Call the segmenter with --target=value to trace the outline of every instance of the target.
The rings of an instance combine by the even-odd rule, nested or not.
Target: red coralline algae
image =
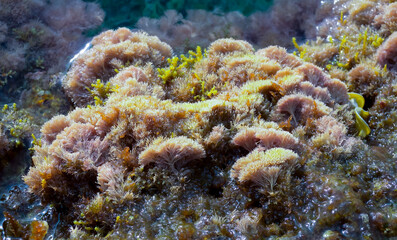
[[[124,178],[123,170],[120,168],[111,164],[112,163],[106,163],[98,167],[98,172],[97,179],[99,186],[100,190],[103,192],[107,192],[112,199],[115,199],[123,197],[123,193],[119,187],[123,184]]]
[[[247,57],[247,56],[242,55],[239,57],[235,56],[229,57],[224,58],[224,66],[218,69],[220,75],[224,76],[222,80],[226,82],[231,81],[237,85],[241,85],[251,78],[255,78],[264,79],[275,74],[275,73],[281,69],[281,66],[275,61],[271,61],[268,59],[263,57],[251,56]]]
[[[286,131],[279,130],[270,128],[268,129],[255,127],[253,128],[248,128],[240,130],[234,137],[232,141],[233,144],[243,147],[247,150],[251,152],[254,148],[258,147],[262,150],[264,150],[276,147],[280,147],[293,149],[298,145],[298,140],[293,135]]]
[[[56,116],[42,127],[42,144],[34,146],[33,165],[24,179],[30,190],[44,200],[61,204],[66,215],[65,226],[74,226],[70,233],[72,237],[83,238],[94,234],[113,238],[181,237],[202,239],[223,236],[234,238],[309,235],[304,230],[308,220],[302,212],[308,209],[320,220],[308,229],[321,238],[327,229],[339,229],[341,222],[347,224],[358,219],[342,212],[346,203],[356,202],[345,208],[356,213],[362,213],[360,201],[368,201],[371,192],[360,192],[372,187],[364,179],[381,179],[383,169],[374,169],[372,160],[367,157],[365,140],[355,138],[353,110],[348,101],[346,80],[359,83],[365,81],[355,73],[357,62],[372,55],[376,47],[365,45],[366,52],[348,65],[327,62],[343,47],[324,40],[334,52],[330,55],[325,54],[320,67],[309,62],[300,49],[300,56],[289,54],[283,47],[271,46],[257,51],[247,42],[228,38],[215,40],[205,52],[199,48],[185,56],[171,58],[172,49],[156,37],[122,28],[104,33],[93,39],[91,49],[77,57],[66,77],[63,85],[74,103],[81,107],[63,116]],[[322,197],[329,184],[338,184],[338,191],[343,192],[343,186],[356,189],[347,196],[340,194],[326,199]],[[243,227],[242,217],[252,213],[254,209],[261,214],[254,226]],[[372,14],[349,5],[352,13],[349,21],[362,21],[363,17]],[[101,86],[107,89],[100,100],[93,106],[95,87],[99,92]],[[336,66],[348,77],[337,79]],[[335,173],[340,178],[339,182],[328,177]],[[168,15],[170,21],[179,17]],[[335,220],[327,222],[327,216]]]
[[[381,8],[379,14],[374,18],[374,22],[376,26],[381,26],[381,31],[385,32],[389,35],[393,32],[397,30],[397,4],[396,2],[388,4],[384,4]]]
[[[62,132],[65,128],[70,126],[71,122],[70,121],[66,116],[60,115],[56,116],[49,121],[44,124],[41,129],[42,136],[42,140],[46,142],[47,144],[51,144],[56,138],[57,135]]]
[[[8,172],[19,171],[18,160],[31,149],[33,164],[24,179],[28,186],[16,186],[0,200],[6,219],[0,234],[6,238],[43,238],[47,231],[54,238],[88,239],[95,238],[124,239],[209,239],[217,238],[244,239],[266,238],[339,239],[384,239],[397,237],[396,194],[397,102],[395,41],[397,3],[384,0],[331,0],[277,1],[268,12],[258,12],[246,17],[237,12],[225,13],[189,10],[183,15],[171,10],[159,19],[140,19],[138,26],[156,34],[159,39],[138,31],[134,33],[124,28],[103,33],[93,39],[89,47],[72,62],[63,86],[76,108],[68,113],[66,109],[43,125],[40,136],[31,118],[44,122],[55,114],[46,110],[51,107],[61,109],[58,99],[66,100],[60,91],[53,92],[63,73],[66,58],[89,40],[82,34],[101,23],[104,15],[97,4],[74,0],[70,1],[52,0],[0,0],[0,91],[0,99],[5,100],[23,90],[14,108],[6,104],[0,114],[0,188],[14,182]],[[12,216],[33,216],[42,220],[20,225]],[[363,105],[349,102],[347,90],[363,96]],[[197,49],[176,57],[171,53],[182,49]],[[32,114],[20,114],[19,106],[25,106]],[[255,50],[253,45],[267,48]],[[292,47],[287,49],[269,44]],[[66,83],[72,75],[71,86]]]
[[[334,118],[330,116],[324,116],[315,121],[315,124],[319,132],[319,136],[316,136],[314,141],[319,141],[320,137],[321,138],[325,141],[318,145],[341,146],[342,144],[346,139],[347,130],[345,126],[341,123],[340,123]],[[327,138],[326,140],[323,138]],[[324,143],[327,142],[327,144]]]
[[[185,165],[189,162],[198,159],[205,158],[205,151],[203,147],[198,143],[193,140],[189,139],[185,137],[177,137],[169,139],[162,140],[158,140],[153,143],[147,148],[139,155],[139,163],[143,165],[147,165],[152,162],[153,162],[164,167],[168,167],[173,170],[179,170]]]
[[[116,75],[116,70],[121,69],[127,66],[135,64],[144,64],[148,62],[152,63],[156,67],[162,66],[165,62],[165,58],[171,57],[172,51],[168,44],[160,42],[157,37],[148,36],[146,33],[138,32],[134,33],[125,28],[121,28],[115,31],[109,30],[95,37],[91,42],[92,48],[81,54],[74,60],[71,68],[64,80],[63,85],[66,92],[72,100],[78,106],[84,106],[92,102],[92,97],[87,89],[98,79],[107,82],[112,76]]]
[[[140,68],[134,66],[130,66],[123,69],[115,76],[110,79],[109,82],[112,86],[116,86],[116,90],[121,98],[130,97],[140,95],[155,96],[161,99],[164,97],[165,93],[161,87],[150,84],[150,81],[145,72]],[[110,101],[121,101],[122,99],[111,98],[113,99]]]
[[[397,71],[397,67],[397,32],[395,32],[389,36],[386,40],[379,48],[376,53],[376,56],[377,62],[380,66],[382,68],[386,65],[389,70]]]
[[[113,31],[107,31],[92,40],[93,48],[76,59],[64,82],[66,90],[76,102],[91,101],[86,89],[97,77],[101,77],[115,88],[99,105],[76,109],[66,116],[57,116],[42,127],[42,146],[35,146],[36,153],[33,158],[35,165],[25,178],[32,190],[45,198],[49,193],[49,189],[54,189],[59,196],[69,188],[69,182],[61,188],[58,183],[67,182],[68,177],[99,180],[101,192],[106,192],[124,173],[123,168],[130,168],[138,164],[144,166],[156,166],[177,171],[183,169],[188,163],[207,157],[206,153],[215,151],[210,143],[217,144],[224,139],[233,139],[231,143],[244,147],[250,151],[257,147],[260,151],[280,147],[298,150],[298,139],[288,132],[280,130],[276,122],[260,122],[254,126],[241,127],[250,122],[247,112],[257,112],[277,121],[281,126],[291,117],[291,123],[294,128],[303,125],[310,126],[310,121],[331,113],[334,99],[327,85],[332,80],[318,68],[308,64],[303,65],[297,57],[287,54],[285,49],[274,47],[260,50],[255,53],[251,45],[243,41],[228,39],[220,39],[213,43],[208,50],[208,55],[191,66],[186,66],[183,74],[165,87],[150,65],[161,66],[163,56],[170,56],[172,51],[169,46],[143,33],[133,33],[124,28]],[[207,100],[192,102],[174,102],[166,99],[179,92],[193,92],[187,87],[193,75],[205,79],[212,79],[214,85],[207,87],[217,89],[218,93]],[[113,70],[120,62],[135,61],[136,65]],[[234,125],[241,131],[231,134],[230,121],[235,121]],[[103,70],[102,64],[117,64]],[[231,147],[230,143],[223,143],[218,146]],[[285,77],[289,77],[288,90],[283,89],[288,85]],[[267,110],[263,107],[272,105],[273,109]],[[277,76],[274,80],[262,80]],[[244,75],[240,66],[246,68]],[[199,82],[198,87],[206,87]],[[329,104],[328,108],[322,100]]]
[[[258,129],[252,128],[245,128],[247,129],[240,130],[232,140],[233,144],[237,145],[244,148],[249,151],[251,151],[257,147],[257,143],[258,139],[256,137],[256,130]]]
[[[291,169],[294,167],[297,161],[298,155],[294,152],[290,150],[282,148],[272,148],[266,151],[259,150],[255,150],[251,152],[246,156],[237,160],[233,166],[233,170],[231,172],[231,177],[236,178],[243,183],[250,181],[254,183],[257,186],[262,187],[261,191],[265,192],[270,191],[271,193],[274,189],[274,186],[280,174],[289,174]]]
[[[300,66],[296,68],[296,71],[303,76],[303,81],[307,81],[313,84],[313,85],[323,87],[328,80],[329,82],[329,77],[318,67],[312,64],[308,63],[305,63]]]
[[[350,89],[354,89],[354,91],[358,92],[365,96],[376,96],[377,90],[381,87],[382,83],[382,70],[376,64],[362,63],[359,64],[349,71],[348,76],[348,84]]]
[[[71,183],[67,176],[78,178],[82,172],[96,171],[97,167],[103,164],[105,159],[109,157],[109,149],[110,141],[106,139],[104,134],[110,130],[107,122],[103,120],[100,115],[94,112],[82,112],[80,108],[73,111],[68,117],[62,116],[56,116],[48,122],[41,128],[43,140],[40,145],[36,145],[37,155],[33,156],[33,161],[36,167],[24,178],[26,183],[31,186],[33,191],[45,197],[43,190],[50,186],[54,195],[62,195],[67,189],[67,185]],[[109,119],[111,116],[111,111],[108,111]],[[84,115],[89,115],[89,118]]]
[[[221,124],[214,127],[208,136],[204,141],[204,143],[205,147],[212,148],[221,147],[225,142],[224,143],[226,136],[227,138],[227,134],[226,132],[227,130],[223,124]]]
[[[250,44],[245,41],[232,39],[221,39],[214,41],[209,47],[208,52],[209,56],[224,55],[234,53],[253,53],[254,49],[253,48]]]
[[[294,68],[299,66],[302,64],[302,60],[294,56],[287,53],[286,49],[281,47],[275,46],[271,46],[266,48],[258,50],[256,53],[257,55],[262,56],[268,57],[270,59],[274,60],[278,62],[284,67],[289,67]]]
[[[316,87],[311,83],[307,81],[303,81],[302,83],[301,81],[295,90],[304,94],[310,96],[323,102],[327,104],[327,105],[331,103],[331,96],[328,90],[328,89],[320,87]]]
[[[327,88],[331,96],[335,101],[336,103],[341,104],[346,104],[348,101],[348,96],[347,94],[348,90],[346,84],[342,82],[342,81],[338,79],[333,78],[329,80],[323,85]]]
[[[58,161],[67,168],[71,168],[70,173],[74,173],[75,167],[80,168],[84,171],[91,170],[104,163],[105,158],[106,160],[109,143],[106,139],[101,139],[94,126],[88,123],[75,123],[66,128],[58,135],[56,140],[54,140],[49,148],[52,157],[54,157],[56,161]]]
[[[308,96],[301,94],[292,94],[284,97],[280,99],[278,103],[276,108],[278,113],[287,115],[287,118],[292,117],[293,124],[296,125],[303,123],[309,119],[329,114],[332,110],[323,103]]]
[[[272,148],[279,147],[285,148],[288,149],[294,149],[297,147],[298,143],[298,139],[296,138],[290,133],[286,131],[279,130],[273,129],[265,129],[267,130],[257,132],[256,135],[259,141],[259,145],[260,149],[265,150]]]

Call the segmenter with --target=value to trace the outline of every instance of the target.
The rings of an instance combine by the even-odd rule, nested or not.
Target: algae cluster
[[[29,188],[14,189],[2,199],[6,219],[3,234],[9,237],[33,238],[42,239],[46,234],[61,239],[249,239],[257,238],[326,239],[383,239],[397,237],[396,197],[397,108],[396,55],[397,3],[386,1],[323,1],[322,12],[329,12],[318,27],[317,38],[303,44],[291,39],[297,50],[294,54],[279,46],[268,46],[257,50],[248,42],[229,38],[216,40],[206,49],[199,47],[185,55],[176,56],[171,47],[157,37],[123,28],[103,32],[93,39],[91,48],[77,56],[62,81],[62,86],[75,108],[67,114],[55,116],[41,127],[41,134],[35,134],[31,167],[23,179]],[[22,212],[37,217],[37,221],[18,222]]]
[[[266,11],[272,4],[272,0],[257,0],[248,2],[238,1],[220,1],[206,0],[196,1],[198,0],[190,1],[179,0],[165,1],[160,0],[146,1],[141,0],[137,1],[130,1],[126,0],[117,2],[116,5],[114,1],[104,0],[97,1],[106,12],[107,14],[102,27],[109,28],[115,28],[123,26],[130,27],[134,27],[136,23],[141,17],[158,18],[162,16],[168,10],[172,9],[186,14],[186,11],[192,9],[202,9],[210,12],[215,10],[221,13],[225,12],[238,11],[246,15],[248,15],[256,11]]]

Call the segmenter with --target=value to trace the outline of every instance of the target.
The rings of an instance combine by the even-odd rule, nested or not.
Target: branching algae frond
[[[95,105],[102,105],[104,100],[107,98],[110,93],[115,92],[117,91],[118,87],[119,86],[111,86],[110,82],[108,82],[105,84],[99,79],[97,79],[97,82],[91,84],[92,88],[93,89],[87,88],[89,87],[86,88],[91,94],[94,98],[95,102]]]
[[[208,90],[205,80],[203,80],[195,73],[193,73],[193,77],[200,81],[201,88],[197,88],[197,90],[194,86],[191,90],[191,92],[194,96],[195,94],[194,99],[197,100],[203,101],[212,97],[216,95],[217,95],[218,91],[215,88],[215,86]]]
[[[203,54],[200,46],[197,46],[196,51],[197,52],[191,51],[189,51],[189,57],[187,57],[183,54],[178,57],[177,56],[170,58],[167,59],[168,64],[169,62],[169,67],[165,68],[158,68],[157,70],[159,74],[159,77],[163,80],[163,84],[165,84],[175,78],[183,75],[182,69],[186,68],[190,68],[197,62],[202,60],[204,55]],[[178,65],[179,60],[181,63]]]

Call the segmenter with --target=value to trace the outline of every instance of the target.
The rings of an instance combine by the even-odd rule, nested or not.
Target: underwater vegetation
[[[165,12],[172,9],[178,12],[186,13],[186,10],[193,9],[200,9],[209,12],[215,11],[220,13],[238,11],[245,15],[248,15],[254,12],[267,10],[272,4],[273,0],[256,0],[248,2],[240,1],[236,0],[230,1],[223,0],[219,1],[209,0],[195,0],[187,1],[179,0],[165,1],[161,0],[145,1],[144,0],[132,1],[125,0],[119,1],[115,5],[114,1],[106,0],[95,1],[89,0],[90,1],[99,3],[102,9],[106,11],[107,15],[104,20],[103,27],[110,29],[123,26],[130,27],[134,27],[136,22],[143,16],[151,18],[159,18],[164,15]]]
[[[352,116],[353,109],[348,104],[347,85],[336,79],[332,79],[319,68],[288,53],[282,48],[273,46],[255,51],[249,43],[240,40],[222,39],[213,42],[203,54],[200,48],[177,61],[168,61],[169,71],[174,72],[165,79],[167,68],[165,56],[171,56],[171,48],[154,37],[120,28],[114,31],[107,31],[94,38],[92,49],[78,56],[63,82],[66,92],[78,107],[67,115],[58,115],[42,126],[40,144],[34,146],[33,166],[24,178],[30,189],[45,202],[60,204],[67,209],[82,209],[77,212],[68,212],[68,219],[73,219],[74,229],[71,238],[79,238],[87,234],[96,233],[110,237],[138,237],[145,223],[145,233],[157,238],[163,234],[189,234],[195,238],[212,237],[219,230],[207,232],[202,228],[192,225],[187,233],[184,226],[181,233],[163,225],[160,231],[152,227],[165,224],[162,219],[149,215],[156,224],[148,226],[140,211],[146,211],[148,198],[158,198],[159,204],[166,204],[170,200],[162,194],[171,191],[173,196],[185,196],[176,203],[184,207],[164,212],[169,206],[162,207],[159,214],[167,216],[167,221],[175,221],[187,224],[176,212],[183,213],[197,199],[208,197],[220,203],[235,195],[245,196],[263,215],[273,215],[272,219],[283,219],[291,209],[288,193],[297,189],[296,181],[302,177],[293,176],[295,169],[303,167],[307,160],[318,161],[307,155],[320,155],[325,149],[326,144],[310,147],[319,138],[326,142],[325,132],[341,128],[333,148],[338,147],[335,156],[352,154],[354,145],[363,145],[362,140],[347,135],[346,126],[353,125]],[[90,85],[98,90],[106,84],[115,89],[111,91],[109,86],[104,99],[94,102]],[[242,204],[237,202],[232,205],[236,215],[250,214]],[[196,212],[193,223],[203,221],[210,216]],[[103,49],[107,51],[105,63],[98,57],[93,62],[89,56],[100,56]],[[220,212],[216,213],[232,226],[237,224],[238,218],[233,222]],[[216,175],[222,175],[221,183],[206,182],[207,177],[216,179]],[[232,233],[230,228],[224,234],[235,236],[244,235],[246,230]],[[126,230],[122,219],[135,219]],[[325,120],[324,129],[315,127]],[[113,51],[118,53],[116,61],[112,56]],[[102,78],[103,84],[99,86],[98,77]],[[337,122],[333,125],[326,124],[331,121]],[[209,94],[209,89],[217,89]]]
[[[87,39],[83,34],[83,32],[102,23],[104,13],[97,4],[84,2],[79,0],[65,2],[56,0],[47,1],[37,0],[0,0],[0,104],[1,108],[0,117],[0,143],[1,187],[7,186],[9,176],[13,173],[20,172],[19,176],[25,171],[29,164],[29,152],[30,142],[35,139],[31,134],[38,136],[41,125],[53,116],[63,112],[67,112],[69,108],[68,102],[58,83],[66,66],[69,56],[81,47]]]
[[[283,47],[274,45],[257,48],[247,41],[230,38],[216,38],[206,46],[197,46],[182,54],[159,36],[124,28],[105,31],[94,37],[90,48],[76,56],[62,80],[62,88],[74,107],[70,112],[55,116],[41,126],[40,133],[33,132],[32,165],[24,177],[25,187],[16,188],[1,199],[5,219],[0,236],[42,239],[46,236],[62,239],[247,239],[263,238],[316,239],[389,239],[397,237],[396,191],[397,155],[397,115],[396,48],[397,4],[389,1],[343,0],[339,1],[307,1],[315,6],[308,20],[293,26],[311,25],[303,35],[317,37],[303,43],[301,34],[287,40],[296,48],[293,54]],[[0,156],[8,151],[7,146],[17,141],[11,133],[28,134],[23,120],[11,130],[7,130],[21,118],[26,120],[16,106],[6,106],[2,113],[8,125],[0,126]],[[283,1],[286,7],[302,6],[306,1]],[[29,212],[36,218],[24,219],[21,213]],[[282,6],[275,4],[270,12],[276,14],[275,9]],[[285,17],[284,23],[297,19]],[[292,33],[306,31],[300,27]]]
[[[171,45],[175,52],[182,53],[195,49],[197,45],[204,48],[208,47],[210,43],[220,38],[229,38],[242,39],[247,41],[254,46],[258,48],[271,45],[277,45],[285,47],[292,47],[291,38],[298,35],[300,39],[312,38],[316,36],[316,27],[319,20],[328,16],[329,12],[320,7],[320,2],[316,0],[295,1],[285,0],[276,1],[269,7],[265,4],[260,4],[261,1],[250,1],[249,5],[254,11],[250,11],[246,13],[243,11],[209,11],[205,8],[188,8],[182,13],[174,8],[166,10],[162,16],[158,17],[152,17],[149,15],[142,16],[136,23],[136,28],[158,37],[163,41]],[[238,1],[240,4],[245,5],[245,1]],[[228,2],[230,6],[234,6]]]
[[[81,47],[88,39],[82,34],[87,30],[100,24],[103,19],[104,13],[95,3],[88,3],[78,0],[71,1],[11,0],[0,0],[0,123],[0,190],[1,194],[10,190],[15,193],[15,186],[22,183],[21,176],[25,174],[31,163],[32,143],[38,143],[41,125],[55,115],[69,111],[70,104],[59,84],[61,78],[66,67],[69,56]],[[22,212],[21,204],[11,204],[20,210],[12,212],[12,217],[5,217],[10,220],[14,217],[29,216],[27,212]],[[1,205],[6,204],[8,197],[1,196]],[[33,232],[18,229],[26,237]],[[22,199],[33,199],[31,198],[10,198],[18,202]],[[33,204],[24,209],[33,209]],[[22,187],[20,191],[26,191],[26,187]],[[0,206],[0,211],[2,212],[6,209]],[[5,219],[0,217],[1,222]]]
[[[18,108],[28,111],[36,124],[40,125],[51,117],[67,107],[67,101],[57,85],[57,83],[61,77],[61,72],[65,70],[68,58],[84,44],[88,39],[82,34],[87,30],[101,24],[105,13],[96,4],[75,0],[66,2],[57,0],[46,1],[40,0],[0,0],[0,54],[1,58],[0,65],[0,105],[18,103]]]
[[[66,2],[60,1],[0,0],[0,54],[1,58],[0,65],[0,102],[3,109],[1,118],[2,138],[18,138],[19,142],[30,141],[33,127],[37,135],[38,127],[51,117],[67,107],[67,102],[56,83],[62,76],[58,73],[64,70],[70,54],[79,49],[81,44],[85,41],[84,31],[102,23],[104,12],[95,4],[77,0]],[[26,128],[19,126],[18,121],[21,117],[14,113],[10,113],[13,103],[17,103],[15,107],[25,112],[22,120],[25,122]],[[15,126],[11,126],[10,118],[14,118]],[[26,135],[19,134],[23,129]],[[30,127],[27,121],[31,121]]]
[[[89,29],[102,23],[104,15],[103,11],[95,3],[86,3],[80,0],[68,1],[66,4],[62,1],[53,0],[49,2],[45,1],[15,0],[17,1],[5,0],[0,0],[0,43],[2,47],[0,51],[2,58],[0,65],[1,80],[0,86],[5,86],[8,82],[8,88],[23,83],[23,81],[16,81],[25,74],[43,71],[48,71],[53,74],[64,70],[68,58],[70,54],[74,53],[86,39],[83,35],[83,31]]]
[[[391,152],[395,158],[397,150],[396,127],[396,96],[395,63],[396,54],[395,47],[397,42],[396,29],[397,3],[382,1],[340,1],[333,6],[332,11],[335,12],[334,21],[326,20],[319,27],[318,38],[301,45],[295,44],[297,50],[296,54],[306,61],[311,62],[326,69],[331,76],[339,79],[346,83],[350,91],[363,96],[363,111],[359,110],[363,114],[357,113],[356,117],[360,116],[356,124],[362,127],[360,131],[368,133],[372,129],[369,139],[375,145],[390,148]],[[367,118],[365,123],[360,118]],[[339,16],[335,13],[339,12]]]

